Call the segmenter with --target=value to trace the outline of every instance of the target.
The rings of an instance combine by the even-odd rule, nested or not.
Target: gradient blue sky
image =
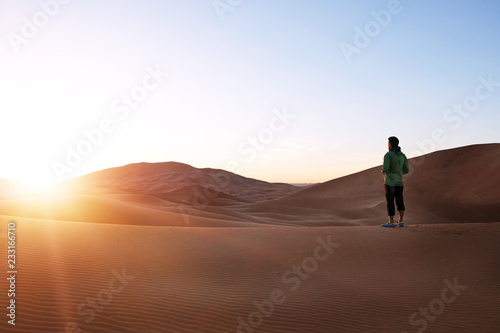
[[[442,149],[478,143],[500,142],[500,1],[440,1],[424,0],[378,1],[288,1],[242,0],[221,18],[211,0],[198,1],[148,0],[71,1],[59,7],[57,14],[44,22],[39,1],[0,0],[0,157],[0,177],[41,182],[55,182],[54,162],[66,165],[67,147],[75,149],[85,138],[81,131],[96,129],[104,118],[112,121],[114,127],[90,153],[63,174],[65,179],[105,168],[137,162],[179,161],[198,167],[220,168],[268,181],[299,182],[321,182],[381,164],[388,136],[398,135],[404,152],[410,157]],[[141,83],[149,68],[158,67],[170,75],[123,119],[112,108],[112,103]],[[377,27],[372,11],[379,12],[393,7],[398,9],[387,24],[371,31],[370,43],[347,61],[342,51],[341,43],[355,44],[356,30]],[[35,16],[44,26],[15,51],[13,36],[23,36],[23,26]],[[284,123],[273,118],[284,110],[294,118]],[[472,112],[453,112],[453,105],[467,103]],[[485,87],[480,78],[495,82],[492,87]],[[473,104],[477,88],[481,94],[478,105]],[[251,141],[260,134],[263,141]]]

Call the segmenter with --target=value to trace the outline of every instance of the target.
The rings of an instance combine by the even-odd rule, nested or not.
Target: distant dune
[[[185,226],[243,225],[248,224],[322,226],[349,225],[377,225],[386,220],[386,211],[382,177],[379,166],[354,174],[304,188],[280,183],[269,183],[240,176],[226,171],[213,169],[198,169],[182,163],[168,162],[164,163],[139,163],[100,171],[71,180],[63,184],[63,189],[57,196],[21,198],[0,201],[0,210],[2,214],[46,219],[148,225]],[[407,222],[415,224],[471,222],[496,222],[500,220],[500,144],[483,144],[435,152],[421,157],[410,159],[411,173],[405,177],[405,199],[407,207]]]
[[[165,162],[163,163],[139,163],[98,171],[66,182],[65,186],[67,191],[71,193],[138,193],[163,198],[177,203],[193,204],[202,195],[210,200],[215,206],[220,198],[226,203],[232,200],[236,202],[253,202],[274,199],[295,192],[298,188],[289,184],[277,183],[270,183],[241,176],[227,171],[207,168],[201,169],[177,162]]]

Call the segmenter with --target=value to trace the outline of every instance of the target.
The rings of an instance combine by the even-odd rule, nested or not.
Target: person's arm
[[[405,156],[403,168],[403,174],[405,174],[409,173],[409,165],[408,160]]]
[[[388,154],[385,154],[384,157],[382,172],[383,174],[387,173],[390,169],[390,159]]]

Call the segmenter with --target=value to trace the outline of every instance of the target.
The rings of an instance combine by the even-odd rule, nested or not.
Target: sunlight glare
[[[17,189],[20,194],[30,195],[53,194],[57,192],[58,187],[59,183],[57,182],[53,182],[52,179],[48,180],[49,179],[33,179],[29,180],[18,181],[19,188]]]

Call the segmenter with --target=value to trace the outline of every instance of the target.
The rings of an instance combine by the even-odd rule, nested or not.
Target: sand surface
[[[84,332],[238,332],[238,317],[248,323],[250,314],[254,332],[415,332],[427,324],[426,332],[498,332],[500,321],[497,315],[500,304],[500,223],[476,224],[427,225],[394,230],[375,227],[330,227],[318,228],[296,227],[203,228],[149,227],[24,219],[17,219],[18,249],[18,269],[17,324],[14,330],[2,322],[2,332],[72,332],[65,327],[80,329]],[[436,315],[429,309],[432,322],[419,314],[410,325],[410,316],[421,308],[428,308],[432,301]],[[443,289],[447,287],[445,280],[460,287],[456,295],[451,291],[445,293],[445,300],[454,300],[448,304],[440,301]],[[254,301],[264,305],[263,312],[269,316],[258,315]],[[6,228],[7,217],[2,217],[1,227]],[[1,247],[5,248],[6,239],[1,239]],[[278,304],[268,305],[273,298]],[[242,326],[239,331],[250,332]]]

